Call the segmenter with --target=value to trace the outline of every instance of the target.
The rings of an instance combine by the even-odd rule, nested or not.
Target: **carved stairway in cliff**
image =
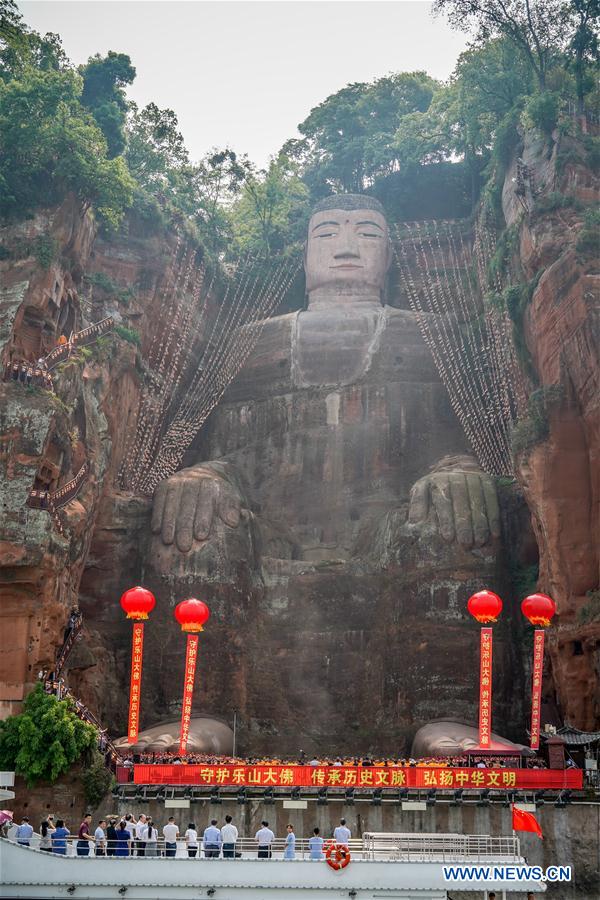
[[[97,323],[92,324],[81,331],[74,334],[69,341],[58,346],[45,357],[44,362],[48,371],[50,371],[60,363],[68,358],[73,349],[90,344],[110,331],[115,325],[114,317],[110,316]]]
[[[77,496],[89,473],[90,469],[89,461],[85,461],[74,477],[59,489],[54,491],[47,491],[36,489],[31,490],[26,503],[30,508],[47,510],[51,516],[54,524],[60,534],[64,534],[64,528],[59,515],[58,510],[65,506]]]
[[[58,679],[75,644],[81,632],[83,622],[83,618],[80,612],[77,614],[71,614],[67,631],[63,644],[57,655],[54,672],[56,680]]]
[[[513,424],[526,407],[526,388],[516,359],[511,334],[511,324],[502,303],[494,302],[494,296],[501,293],[503,286],[498,279],[489,285],[488,264],[494,250],[493,234],[481,217],[476,226],[474,239],[466,222],[438,222],[402,223],[396,226],[395,252],[404,289],[449,395],[452,406],[482,467],[491,474],[513,476],[511,433]]]

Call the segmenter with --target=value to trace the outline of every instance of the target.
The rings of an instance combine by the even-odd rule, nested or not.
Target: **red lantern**
[[[199,639],[197,634],[203,630],[203,626],[210,616],[210,612],[205,602],[191,598],[177,604],[174,611],[175,617],[179,623],[183,632],[187,633],[186,661],[185,666],[179,752],[185,754],[188,741],[192,709],[192,704]]]
[[[150,612],[154,609],[156,602],[154,595],[148,590],[139,586],[137,586],[126,591],[121,597],[120,603],[128,618],[136,620],[146,620]]]
[[[180,602],[175,608],[174,613],[177,620],[181,626],[181,631],[189,633],[197,633],[203,631],[203,627],[210,615],[209,609],[204,602],[191,597],[190,599]]]
[[[467,605],[469,613],[481,624],[495,623],[502,610],[503,604],[501,598],[490,590],[485,589],[476,593],[469,598]]]
[[[523,614],[529,621],[532,625],[540,627],[548,627],[552,618],[555,614],[556,610],[556,606],[552,598],[544,594],[538,593],[527,596],[522,602],[521,609]]]
[[[144,620],[148,620],[148,614],[154,609],[156,602],[154,595],[148,589],[138,586],[128,590],[121,596],[120,603],[128,618],[133,620],[130,691],[128,726],[128,739],[130,744],[135,744],[138,740],[142,674],[143,652]]]

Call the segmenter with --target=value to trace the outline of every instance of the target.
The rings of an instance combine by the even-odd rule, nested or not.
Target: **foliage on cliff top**
[[[0,33],[0,216],[21,215],[37,207],[59,203],[67,193],[73,192],[86,204],[93,205],[102,220],[115,227],[132,201],[133,181],[122,158],[109,159],[107,141],[102,131],[82,102],[84,80],[68,63],[56,35],[47,35],[43,38],[25,27],[9,0],[2,0],[0,19],[4,24]]]
[[[95,728],[79,719],[70,700],[59,701],[56,697],[46,694],[39,683],[25,700],[22,713],[0,722],[0,769],[15,771],[26,779],[29,787],[40,781],[54,782],[62,774],[66,773],[72,765],[95,746],[97,739],[97,732]]]
[[[129,56],[110,50],[106,56],[95,55],[76,70],[65,56],[58,35],[38,35],[25,26],[13,0],[0,0],[0,216],[59,201],[69,189],[95,208],[111,229],[119,226],[125,211],[142,227],[157,232],[170,223],[198,242],[206,257],[217,261],[245,250],[274,250],[300,241],[313,202],[335,190],[370,192],[385,203],[391,220],[468,216],[484,190],[501,223],[500,192],[505,170],[520,141],[519,130],[525,122],[548,134],[570,105],[593,105],[600,0],[437,0],[436,6],[456,27],[470,32],[476,40],[460,57],[453,75],[444,85],[423,72],[393,73],[366,83],[351,83],[316,106],[298,127],[301,137],[287,141],[264,170],[227,147],[213,149],[197,163],[189,159],[175,113],[151,103],[141,110],[125,96],[136,73]]]

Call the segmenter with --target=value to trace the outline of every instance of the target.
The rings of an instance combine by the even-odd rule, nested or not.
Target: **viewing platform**
[[[172,900],[201,900],[212,897],[216,900],[282,900],[289,897],[299,900],[330,900],[345,896],[365,900],[388,897],[392,900],[447,900],[449,891],[469,892],[475,898],[484,898],[491,889],[497,892],[498,900],[530,890],[540,894],[546,890],[540,881],[466,881],[449,883],[445,878],[444,865],[465,864],[488,866],[525,866],[518,838],[452,834],[404,834],[366,833],[362,839],[348,842],[352,860],[344,869],[335,871],[324,860],[310,860],[306,841],[296,841],[296,859],[282,860],[283,841],[274,842],[272,859],[257,859],[256,840],[241,840],[235,845],[241,857],[234,859],[184,858],[185,849],[181,841],[176,858],[154,857],[76,857],[72,845],[66,857],[18,845],[6,839],[0,841],[0,897],[53,900],[67,896],[106,900],[122,897],[144,900],[157,897]]]

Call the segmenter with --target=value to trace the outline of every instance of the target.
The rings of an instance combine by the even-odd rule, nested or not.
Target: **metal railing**
[[[350,839],[347,846],[354,861],[440,862],[465,861],[514,861],[520,859],[519,839],[514,837],[493,837],[485,835],[401,834],[365,834],[362,839]],[[229,851],[205,849],[201,834],[196,847],[190,847],[182,837],[177,840],[174,859],[246,859],[285,860],[286,842],[284,838],[277,838],[270,844],[267,857],[259,848],[255,838],[240,838]],[[70,835],[64,839],[67,857],[82,855],[88,857],[140,859],[145,858],[173,858],[172,849],[168,856],[164,837],[160,836],[154,844],[132,840],[129,847],[120,851],[108,841],[98,848],[93,842],[85,842],[84,847],[89,852],[78,855],[78,835]],[[296,838],[293,859],[308,861],[324,860],[329,837],[325,837],[321,856],[311,849],[308,838]],[[40,836],[35,833],[30,841],[30,850],[40,851]],[[17,843],[13,833],[7,839],[13,843]]]
[[[519,838],[512,836],[501,836],[423,833],[419,834],[375,833],[367,833],[363,835],[364,850],[372,854],[371,858],[380,858],[380,854],[393,859],[409,860],[447,861],[466,860],[479,861],[492,859],[515,860],[520,858],[520,849]]]

